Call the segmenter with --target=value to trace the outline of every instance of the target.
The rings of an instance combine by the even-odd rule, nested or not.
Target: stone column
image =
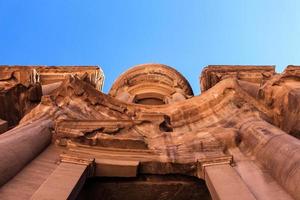
[[[299,186],[300,178],[300,142],[298,139],[291,136],[286,133],[278,128],[264,121],[256,120],[249,120],[248,122],[244,122],[240,130],[242,141],[241,145],[244,152],[251,152],[262,165],[266,169],[270,172],[270,173],[278,182],[282,186],[296,199],[300,199],[300,184]]]
[[[51,133],[50,128],[52,125],[52,121],[48,119],[44,119],[40,119],[25,125],[20,125],[15,128],[0,135],[0,186],[1,186],[18,173],[23,167],[37,156],[51,141]]]

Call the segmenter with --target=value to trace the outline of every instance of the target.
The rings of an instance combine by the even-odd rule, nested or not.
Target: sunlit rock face
[[[81,68],[77,74],[67,73],[61,78],[62,69],[53,68],[56,80],[44,85],[42,79],[49,81],[50,72],[31,84],[37,84],[43,90],[26,96],[26,101],[36,99],[35,105],[27,109],[18,126],[0,135],[0,186],[1,198],[8,199],[14,195],[12,188],[17,188],[21,199],[105,199],[300,199],[300,165],[299,120],[300,110],[299,99],[300,67],[290,66],[281,74],[275,73],[274,66],[206,66],[201,76],[201,95],[195,97],[188,82],[180,73],[168,66],[159,64],[145,64],[131,67],[116,80],[108,94],[102,93],[97,85],[96,72],[89,72],[89,68]],[[21,190],[29,180],[31,184],[25,191]],[[36,177],[34,171],[42,171],[42,175]],[[6,74],[2,81],[11,82]],[[26,87],[25,92],[31,91],[26,84],[20,83]]]
[[[193,92],[187,80],[178,72],[174,69],[168,66],[160,64],[144,64],[142,65],[134,66],[120,76],[115,82],[110,90],[109,95],[117,99],[131,103],[141,104],[148,105],[159,105],[166,104],[178,101],[184,100],[193,96]]]

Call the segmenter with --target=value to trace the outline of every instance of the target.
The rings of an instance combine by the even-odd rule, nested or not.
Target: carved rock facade
[[[22,188],[26,183],[24,177],[33,182],[27,190],[19,193],[21,197],[35,199],[191,199],[300,199],[300,150],[299,135],[300,67],[289,65],[283,73],[276,74],[273,66],[209,66],[204,69],[201,78],[202,95],[193,97],[193,92],[188,82],[179,72],[165,65],[153,64],[145,64],[131,68],[117,79],[108,95],[100,92],[86,75],[65,77],[58,87],[54,84],[52,89],[43,95],[39,104],[23,117],[18,126],[0,136],[0,160],[4,160],[0,166],[0,194],[5,200],[13,197],[12,188]],[[48,169],[35,177],[42,165]],[[7,150],[11,146],[16,146],[15,150]],[[31,152],[23,151],[31,147]]]

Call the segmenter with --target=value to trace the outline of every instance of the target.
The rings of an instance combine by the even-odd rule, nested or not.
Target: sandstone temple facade
[[[275,73],[275,66],[206,66],[200,77],[201,95],[195,96],[187,80],[176,70],[168,66],[160,64],[143,64],[131,68],[120,76],[113,84],[108,94],[101,93],[105,75],[98,66],[0,66],[0,199],[6,200],[10,199],[59,200],[67,199],[142,200],[186,199],[191,200],[211,199],[216,200],[300,200],[300,66],[289,66],[281,73]]]

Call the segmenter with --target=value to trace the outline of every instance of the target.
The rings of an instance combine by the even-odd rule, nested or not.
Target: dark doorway
[[[206,186],[204,181],[196,178],[192,177],[177,175],[140,175],[139,177],[133,178],[124,178],[108,177],[110,178],[99,177],[91,178],[87,180],[82,190],[78,196],[77,200],[147,200],[210,200],[211,198],[208,190]]]

